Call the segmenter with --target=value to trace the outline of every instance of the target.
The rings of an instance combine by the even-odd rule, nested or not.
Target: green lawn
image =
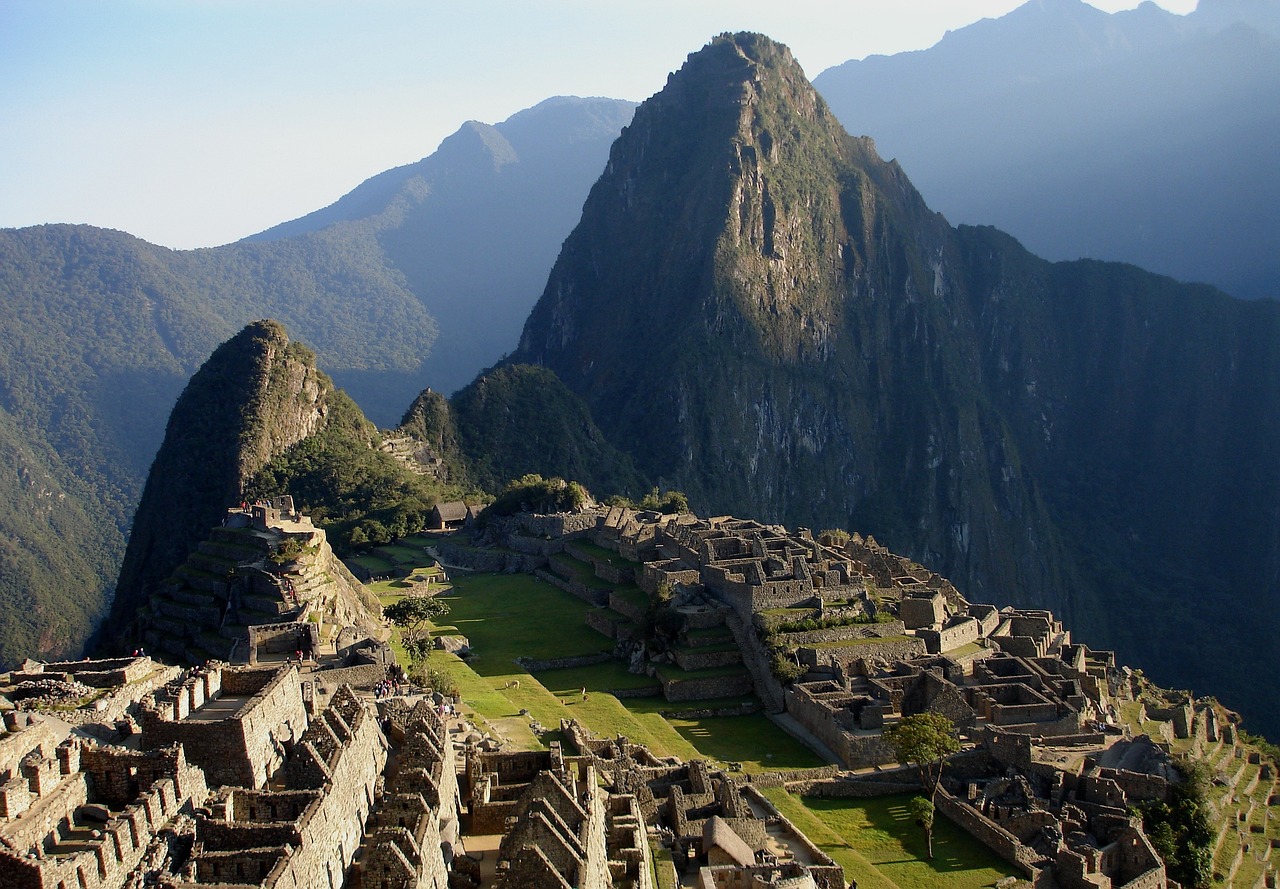
[[[505,675],[520,670],[513,662],[516,657],[549,658],[568,657],[612,650],[612,643],[587,626],[583,618],[588,604],[552,585],[523,574],[505,575],[460,575],[453,578],[453,589],[442,596],[452,609],[447,620],[468,638],[473,652],[470,662],[473,669],[482,675]]]
[[[863,799],[798,798],[780,788],[764,790],[765,795],[818,845],[844,867],[846,879],[855,879],[860,887],[884,889],[976,889],[989,886],[1006,876],[1021,876],[1020,872],[943,816],[935,818],[934,858],[929,860],[923,831],[915,824],[907,809],[910,794]]]
[[[684,670],[673,664],[664,664],[657,669],[658,676],[670,682],[676,682],[688,680],[717,678],[727,676],[741,675],[747,673],[744,664],[739,663],[718,667],[713,667],[695,670]]]
[[[606,692],[616,689],[621,690],[654,687],[659,685],[658,679],[642,674],[638,675],[628,672],[626,665],[620,661],[611,660],[604,663],[584,667],[566,668],[537,672],[536,677],[543,685],[557,694],[567,695],[584,687],[590,692]]]
[[[374,574],[385,574],[391,572],[395,566],[392,563],[384,559],[370,555],[357,555],[350,559],[364,568]]]
[[[422,548],[403,545],[390,544],[376,547],[373,553],[397,564],[409,564],[417,566],[425,566],[432,561]]]
[[[409,536],[403,538],[399,541],[400,545],[422,548],[433,546],[438,542],[439,539],[422,536]]]
[[[761,712],[740,716],[691,718],[668,716],[666,721],[707,758],[722,762],[738,762],[749,772],[814,768],[826,765],[824,761],[803,744],[781,730]]]
[[[613,644],[586,625],[582,617],[590,606],[570,594],[527,575],[456,575],[452,588],[441,595],[452,611],[432,632],[455,631],[467,636],[475,655],[466,662],[444,652],[432,651],[427,664],[452,676],[468,709],[488,728],[522,749],[537,748],[559,738],[560,718],[574,717],[599,737],[625,736],[648,747],[655,755],[742,763],[747,771],[805,768],[824,764],[817,756],[758,713],[739,717],[692,718],[678,715],[681,711],[737,705],[742,699],[670,703],[659,697],[618,700],[606,690],[643,688],[656,682],[652,677],[631,675],[621,662],[609,661],[592,666],[542,671],[534,677],[513,661],[519,656],[550,658],[610,651]],[[400,597],[394,588],[379,596],[385,606]],[[537,738],[528,727],[534,719],[549,731]],[[398,656],[404,656],[397,631],[391,642]],[[582,700],[581,688],[588,689],[588,700]],[[686,675],[709,675],[719,670]]]

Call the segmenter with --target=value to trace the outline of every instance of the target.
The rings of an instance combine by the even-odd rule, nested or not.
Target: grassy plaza
[[[529,672],[516,658],[543,660],[609,653],[614,643],[587,625],[583,617],[592,606],[549,583],[525,574],[469,574],[457,572],[438,594],[450,605],[450,612],[432,632],[466,635],[473,652],[465,661],[443,651],[432,651],[426,665],[447,674],[457,685],[464,709],[482,730],[493,732],[517,748],[536,749],[560,738],[560,719],[572,716],[599,737],[625,736],[659,755],[740,764],[748,772],[809,768],[824,764],[819,757],[759,712],[741,716],[700,717],[690,711],[737,705],[740,699],[675,703],[664,700],[654,677],[632,674],[618,661]],[[978,889],[1015,872],[1011,867],[946,819],[938,817],[934,839],[935,859],[928,860],[923,833],[907,814],[906,796],[845,800],[800,798],[780,788],[765,791],[774,804],[837,861],[860,887],[887,889]],[[397,600],[410,585],[398,580],[372,585],[385,605]],[[405,663],[409,662],[396,633],[393,643]]]

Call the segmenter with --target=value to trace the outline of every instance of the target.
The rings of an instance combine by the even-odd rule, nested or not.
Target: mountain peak
[[[210,527],[217,525],[227,506],[241,499],[248,479],[269,460],[324,426],[333,384],[316,368],[314,352],[290,338],[282,324],[269,319],[253,322],[218,347],[193,376],[172,410],[163,443],[153,463],[134,521],[105,638],[129,625],[152,591],[182,563]]]

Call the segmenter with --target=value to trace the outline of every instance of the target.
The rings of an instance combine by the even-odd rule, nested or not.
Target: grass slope
[[[909,794],[865,799],[842,799],[798,798],[781,788],[762,789],[770,801],[845,869],[846,879],[856,880],[858,886],[885,889],[970,889],[989,886],[1006,876],[1020,876],[1018,871],[943,816],[935,819],[933,860],[928,858],[924,834],[908,812]]]

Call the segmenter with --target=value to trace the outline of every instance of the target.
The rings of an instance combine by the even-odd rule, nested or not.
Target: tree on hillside
[[[396,625],[414,632],[420,630],[425,623],[448,614],[450,609],[448,603],[440,599],[426,596],[411,596],[402,599],[384,608],[383,615]]]
[[[939,783],[945,758],[961,749],[953,722],[944,715],[935,713],[923,713],[904,717],[899,723],[883,732],[884,740],[894,748],[899,762],[914,764],[919,771],[921,784],[925,796],[931,803]]]

